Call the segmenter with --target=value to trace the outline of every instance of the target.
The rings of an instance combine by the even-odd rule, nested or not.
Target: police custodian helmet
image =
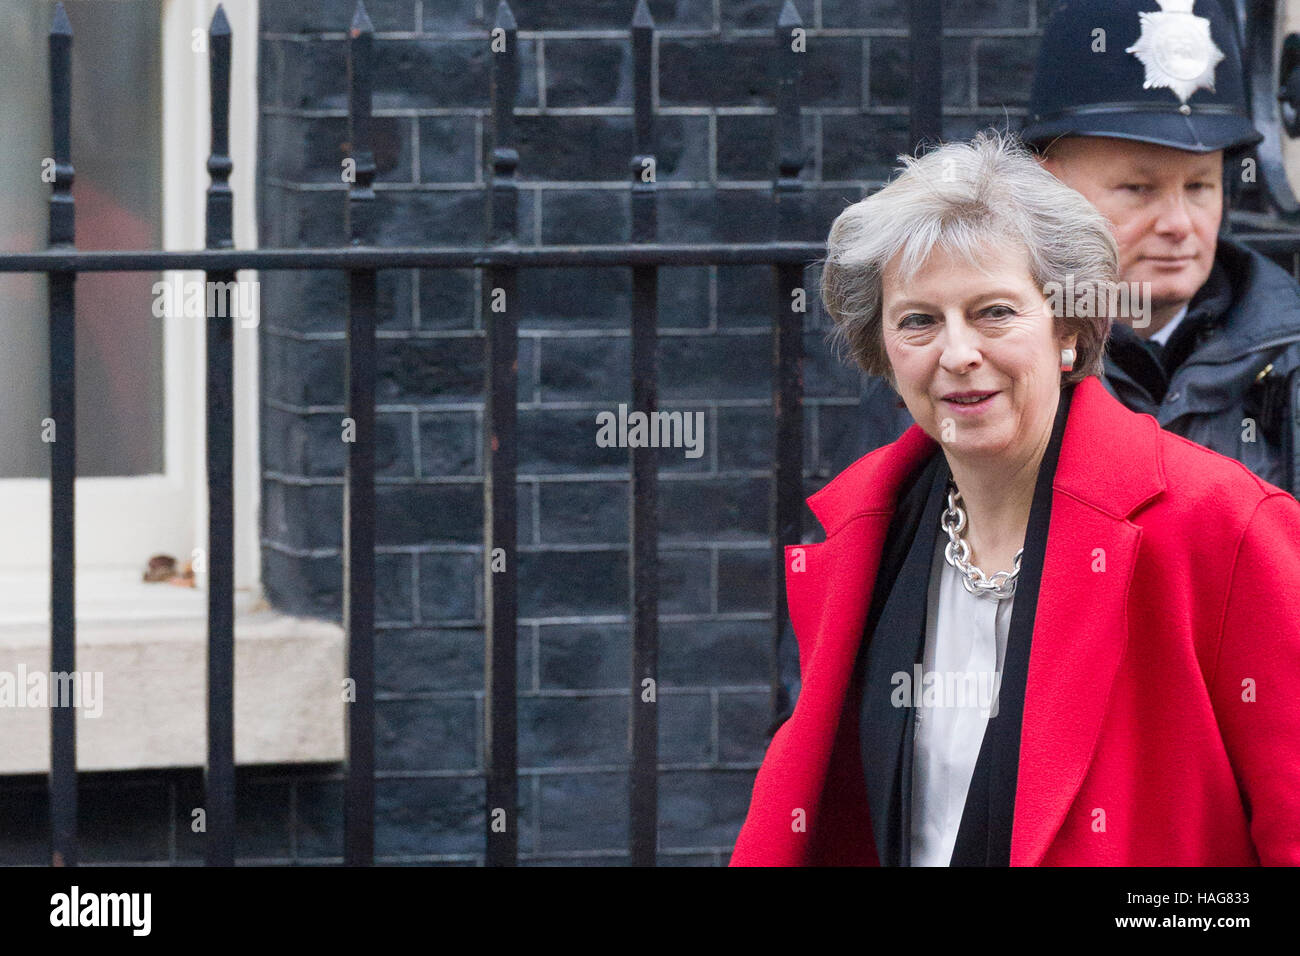
[[[1233,26],[1216,0],[1069,0],[1059,5],[1044,28],[1023,139],[1039,148],[1064,135],[1102,136],[1136,140],[1198,152],[1241,149],[1263,139],[1252,124],[1246,102],[1240,55]]]

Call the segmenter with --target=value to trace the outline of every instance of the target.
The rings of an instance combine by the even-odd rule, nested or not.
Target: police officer
[[[1045,166],[1105,213],[1115,227],[1123,281],[1144,294],[1137,297],[1147,309],[1116,320],[1108,344],[1103,380],[1109,391],[1129,409],[1154,416],[1164,428],[1242,462],[1263,479],[1296,495],[1300,489],[1300,470],[1292,466],[1292,448],[1300,450],[1292,398],[1300,361],[1300,289],[1287,272],[1265,257],[1218,234],[1225,214],[1225,177],[1251,169],[1247,150],[1263,138],[1250,121],[1235,31],[1216,0],[1075,0],[1059,5],[1044,28],[1023,139],[1038,151]],[[834,475],[865,454],[896,439],[912,420],[889,384],[873,377],[866,380],[854,428],[826,464]],[[773,733],[793,707],[798,691],[797,647],[788,625],[779,651],[784,710],[770,729]]]
[[[1300,287],[1274,262],[1219,234],[1224,213],[1225,177],[1247,175],[1254,167],[1247,150],[1263,138],[1250,122],[1234,28],[1216,0],[1082,0],[1061,5],[1045,26],[1023,139],[1039,150],[1049,171],[1084,195],[1112,221],[1120,247],[1122,280],[1150,290],[1151,315],[1130,321],[1117,319],[1109,343],[1104,380],[1110,392],[1132,410],[1153,415],[1164,428],[1240,461],[1265,480],[1296,494],[1299,480],[1289,456],[1294,417],[1289,414],[1288,375],[1300,365]]]

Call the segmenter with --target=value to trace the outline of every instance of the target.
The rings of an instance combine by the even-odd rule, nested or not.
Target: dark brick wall
[[[520,852],[525,864],[625,862],[628,631],[626,450],[596,448],[594,414],[628,400],[630,278],[621,270],[523,271],[519,393],[519,662]],[[471,272],[381,272],[378,468],[378,856],[387,862],[481,863],[483,680],[481,541],[482,324],[479,277]],[[724,865],[743,817],[769,725],[770,605],[766,514],[771,433],[768,268],[665,268],[660,277],[661,408],[704,412],[708,432],[702,459],[661,452],[661,864]],[[770,234],[771,116],[767,62],[778,0],[651,0],[658,29],[659,235],[677,241],[753,239]],[[262,274],[262,552],[265,589],[274,606],[291,613],[340,618],[344,290],[339,274]],[[522,68],[519,102],[521,232],[523,243],[623,241],[629,234],[627,163],[632,151],[631,0],[515,0]],[[488,88],[486,33],[495,0],[367,0],[376,29],[379,244],[481,243]],[[342,240],[346,34],[354,0],[261,0],[259,222],[264,246],[323,246]],[[822,240],[836,213],[887,176],[896,154],[907,150],[907,20],[904,0],[797,0],[810,40],[803,87],[810,239]],[[948,0],[943,50],[946,135],[963,136],[989,124],[1020,124],[1045,0]],[[341,854],[341,791],[336,768],[241,771],[241,859],[318,859]],[[107,775],[87,789],[88,859],[186,860],[199,852],[175,835],[176,807],[199,799],[195,774]],[[806,344],[806,492],[829,479],[831,454],[856,408],[859,377],[828,352],[821,313],[809,314]],[[43,789],[24,781],[13,811],[41,831]],[[0,854],[32,858],[31,842],[8,823]]]
[[[81,864],[148,864],[203,865],[205,851],[202,834],[192,831],[192,810],[203,805],[203,773],[198,769],[81,774],[78,791],[79,850]],[[336,862],[341,859],[341,775],[319,765],[273,768],[239,768],[236,777],[237,826],[236,851],[240,864],[270,864]],[[4,777],[0,792],[0,865],[47,865],[49,860],[49,799],[44,776]]]

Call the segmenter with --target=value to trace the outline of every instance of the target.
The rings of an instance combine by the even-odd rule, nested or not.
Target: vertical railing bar
[[[518,863],[516,650],[517,632],[517,503],[516,499],[517,337],[518,328],[517,269],[513,267],[488,267],[482,297],[485,328],[484,518],[485,660],[485,714],[484,763],[486,772],[485,863],[489,866],[513,866]],[[500,0],[491,34],[491,138],[490,195],[486,210],[488,241],[495,244],[518,241],[518,196],[514,114],[519,78],[516,23],[508,3]]]
[[[909,131],[913,149],[924,144],[936,145],[942,138],[942,0],[910,0],[909,48],[910,78]]]
[[[75,305],[75,271],[49,272],[49,368],[50,414],[55,429],[50,443],[51,559],[51,673],[75,674],[76,660],[75,603],[75,478],[76,474]],[[49,210],[49,248],[71,250],[75,244],[74,170],[71,161],[70,135],[71,89],[70,60],[73,34],[63,3],[55,7],[49,42],[54,179]],[[72,866],[78,863],[76,725],[72,702],[52,701],[50,711],[51,732],[50,801],[52,864]]]
[[[347,418],[351,423],[344,486],[344,553],[343,614],[346,630],[346,677],[353,682],[346,722],[347,747],[344,810],[344,863],[354,867],[374,864],[374,736],[375,496],[374,492],[377,270],[349,270],[345,368]],[[372,148],[371,127],[373,79],[373,26],[359,0],[349,32],[348,53],[349,106],[348,115],[350,155],[355,165],[345,207],[345,228],[352,246],[374,244],[374,180],[376,169]]]
[[[633,612],[630,716],[629,853],[631,866],[655,866],[657,854],[658,792],[658,671],[658,559],[657,450],[647,443],[630,448],[631,555],[629,577]],[[657,234],[655,163],[656,144],[652,96],[654,23],[645,0],[638,0],[632,22],[635,123],[634,155],[631,162],[631,242],[653,242]],[[633,408],[655,427],[653,414],[657,409],[657,266],[632,267],[631,362]]]
[[[769,491],[769,517],[772,546],[773,615],[770,710],[775,717],[790,703],[782,699],[780,669],[781,645],[788,621],[786,586],[785,546],[801,541],[803,444],[803,317],[808,297],[804,282],[804,267],[798,264],[778,264],[773,267],[774,317],[772,336],[773,372],[772,391],[774,420],[773,477]],[[800,53],[796,48],[794,34],[803,24],[792,1],[786,0],[775,27],[776,121],[773,146],[776,171],[773,194],[777,240],[798,237],[805,220],[802,215],[803,188],[799,176],[805,159],[799,99]]]
[[[211,866],[234,866],[235,859],[234,644],[233,437],[233,322],[229,305],[240,300],[234,290],[235,271],[205,272],[206,289],[227,289],[225,296],[207,294],[206,341],[206,446],[208,494],[208,537],[207,760],[205,769],[206,863]],[[232,41],[230,25],[219,4],[210,25],[209,57],[211,146],[207,166],[211,178],[206,197],[206,249],[233,249],[233,197],[228,180],[233,166],[229,153],[229,110]],[[225,309],[215,307],[224,298]]]

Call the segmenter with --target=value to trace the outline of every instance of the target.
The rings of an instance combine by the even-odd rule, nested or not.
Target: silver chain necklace
[[[963,586],[970,594],[998,599],[1014,596],[1021,567],[1023,547],[1016,554],[1012,572],[1000,571],[987,578],[983,571],[970,563],[970,546],[962,534],[967,522],[965,510],[961,505],[961,494],[953,482],[948,481],[947,508],[941,518],[941,524],[950,539],[944,551],[946,562],[961,573]]]

